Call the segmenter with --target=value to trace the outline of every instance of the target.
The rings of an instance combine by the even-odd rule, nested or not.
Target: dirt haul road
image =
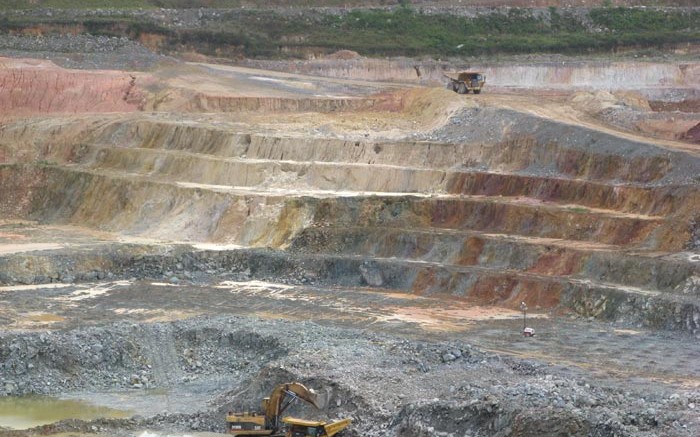
[[[110,435],[223,431],[226,410],[252,410],[276,383],[298,380],[322,392],[321,411],[297,410],[294,414],[325,419],[352,417],[351,436],[524,436],[567,435],[692,436],[700,434],[700,228],[699,145],[644,136],[630,123],[605,124],[606,114],[639,114],[648,89],[569,95],[561,90],[506,88],[466,97],[435,87],[317,77],[202,64],[179,64],[147,73],[63,70],[45,61],[3,59],[1,64],[0,198],[0,393],[17,406],[19,395],[40,394],[89,403],[108,417],[61,421],[30,430],[2,430],[7,435],[78,433]],[[528,325],[537,329],[535,338],[522,338],[521,301],[529,305]]]

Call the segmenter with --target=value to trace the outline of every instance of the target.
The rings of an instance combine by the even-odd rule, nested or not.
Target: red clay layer
[[[137,88],[135,77],[125,72],[111,71],[90,71],[66,70],[46,61],[20,60],[11,60],[0,57],[0,115],[23,115],[37,113],[74,113],[97,112],[130,112],[139,110],[144,101],[144,94]]]

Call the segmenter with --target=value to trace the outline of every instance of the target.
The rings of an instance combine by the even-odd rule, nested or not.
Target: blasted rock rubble
[[[137,42],[133,41],[126,37],[119,37],[97,36],[86,34],[73,35],[69,34],[51,34],[36,36],[27,36],[2,34],[0,38],[0,56],[22,58],[37,58],[48,59],[65,68],[89,70],[93,69],[136,70],[149,70],[159,63],[174,62],[172,58],[156,54]]]
[[[61,250],[49,254],[48,257],[28,255],[23,261],[31,266],[38,263],[51,266],[46,272],[29,272],[25,275],[10,272],[14,266],[0,261],[0,265],[8,272],[0,272],[0,284],[17,285],[21,284],[68,283],[80,283],[104,280],[134,280],[138,278],[160,280],[175,284],[182,282],[201,284],[207,284],[217,280],[245,281],[254,278],[260,280],[271,280],[283,284],[312,284],[317,281],[309,272],[315,270],[305,268],[294,261],[291,255],[279,251],[263,249],[244,249],[232,251],[196,251],[185,245],[154,251],[147,246],[131,245],[127,247],[106,245],[85,252],[77,258],[72,253]],[[98,270],[89,267],[89,260],[99,260],[105,268]]]
[[[596,385],[578,371],[493,354],[463,342],[430,343],[407,340],[363,330],[323,327],[311,322],[264,321],[241,318],[200,319],[145,325],[119,323],[105,327],[82,328],[64,332],[0,333],[1,389],[5,395],[30,393],[59,394],[65,391],[164,388],[188,382],[225,379],[240,387],[253,387],[251,395],[237,397],[238,388],[221,393],[205,411],[87,422],[65,421],[53,426],[68,431],[112,431],[123,434],[140,427],[153,426],[176,431],[223,431],[222,413],[231,409],[255,409],[254,395],[263,396],[274,384],[294,379],[322,388],[326,405],[321,414],[327,417],[353,417],[354,423],[349,436],[445,436],[570,435],[615,436],[692,435],[683,425],[700,411],[700,394],[695,391],[656,393],[633,392],[621,387]],[[169,341],[174,347],[154,353],[149,343]]]

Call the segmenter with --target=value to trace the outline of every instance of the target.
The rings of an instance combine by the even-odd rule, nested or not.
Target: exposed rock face
[[[574,61],[548,62],[508,65],[474,63],[469,65],[461,65],[444,62],[405,60],[386,60],[362,58],[345,60],[327,60],[321,59],[302,63],[279,61],[243,61],[246,65],[272,68],[300,73],[339,78],[350,77],[359,79],[409,82],[434,85],[445,84],[443,73],[466,69],[483,72],[486,77],[486,86],[498,88],[506,87],[536,89],[624,90],[636,90],[656,87],[697,89],[700,84],[700,65],[691,63],[666,64],[656,63],[615,62],[582,63]]]
[[[684,139],[688,141],[700,144],[700,123],[698,123],[698,124],[688,130],[682,137]]]
[[[347,139],[263,134],[196,122],[182,124],[153,117],[120,119],[30,120],[7,124],[0,132],[0,150],[7,165],[1,173],[7,215],[50,223],[76,225],[155,238],[213,242],[286,249],[311,257],[272,263],[281,271],[300,269],[299,278],[320,283],[402,289],[425,295],[442,293],[515,307],[524,299],[543,308],[567,307],[587,317],[639,321],[653,326],[697,332],[698,306],[682,296],[677,303],[674,288],[693,274],[692,263],[622,255],[620,250],[680,251],[697,237],[689,221],[696,217],[700,193],[695,181],[700,159],[692,153],[661,148],[649,142],[514,110],[473,105],[450,113],[435,129],[396,140]],[[208,100],[202,108],[249,113],[316,107],[315,98],[292,100],[293,107],[230,97],[230,109],[219,106],[223,100]],[[397,108],[403,115],[433,107],[424,100],[449,99],[456,95],[444,90],[416,92]],[[641,295],[628,299],[619,286],[639,287]],[[31,272],[16,272],[16,278],[31,278]],[[32,160],[44,163],[39,167],[26,164]]]
[[[1,376],[0,395],[53,394],[58,390],[95,389],[102,387],[143,388],[170,387],[194,377],[226,371],[235,371],[251,366],[246,371],[254,371],[275,358],[287,354],[286,348],[274,338],[261,336],[251,332],[185,324],[158,324],[142,326],[119,324],[106,329],[75,330],[66,334],[54,333],[26,336],[3,333],[0,337]],[[241,348],[249,350],[242,354]],[[79,370],[79,377],[74,376]]]
[[[115,72],[62,70],[49,62],[28,60],[11,60],[7,58],[0,58],[0,111],[5,114],[17,115],[35,113],[129,112],[139,110],[144,103],[144,95],[136,84],[136,77],[124,72]]]
[[[174,60],[155,54],[142,45],[125,37],[112,37],[91,35],[86,33],[78,34],[75,27],[69,29],[66,33],[58,32],[49,25],[47,29],[39,25],[29,30],[24,34],[0,34],[0,57],[45,59],[50,60],[63,67],[87,70],[134,70],[141,71],[151,69],[160,62],[172,62]],[[9,13],[20,14],[24,11],[15,11]],[[70,22],[70,18],[66,18],[66,22]]]

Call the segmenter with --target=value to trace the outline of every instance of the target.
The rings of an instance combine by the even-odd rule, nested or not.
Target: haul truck
[[[475,94],[479,94],[485,82],[485,77],[482,73],[465,71],[453,75],[444,74],[445,77],[449,79],[447,87],[460,94],[467,94],[470,90]]]

